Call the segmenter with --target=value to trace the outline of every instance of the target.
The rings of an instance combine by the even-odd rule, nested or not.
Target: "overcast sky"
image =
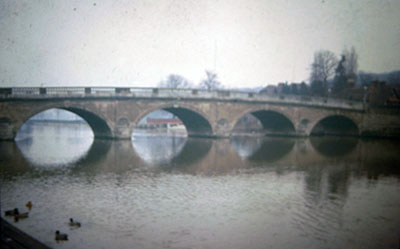
[[[170,73],[179,74],[196,84],[205,76],[205,70],[214,70],[225,87],[251,87],[276,83],[308,80],[309,68],[316,50],[327,49],[339,55],[344,48],[354,46],[359,55],[359,68],[365,71],[382,72],[400,69],[400,0],[394,0],[185,0],[75,1],[55,0],[0,0],[0,81],[2,86],[155,86]]]

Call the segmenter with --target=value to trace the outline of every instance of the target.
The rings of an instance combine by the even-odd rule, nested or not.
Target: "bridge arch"
[[[356,122],[351,118],[344,115],[337,114],[333,115],[328,115],[321,118],[315,121],[309,134],[316,136],[328,135],[339,136],[337,135],[344,136],[359,136],[360,132],[359,128]]]
[[[85,120],[92,130],[95,138],[112,138],[112,133],[110,127],[107,123],[106,119],[105,119],[98,114],[82,107],[64,106],[55,105],[53,106],[47,106],[43,108],[33,108],[28,112],[17,122],[15,136],[25,122],[26,123],[29,119],[38,114],[47,110],[54,109],[59,109],[63,110],[68,111],[75,114]]]
[[[283,113],[278,110],[275,110],[271,108],[266,109],[260,109],[248,110],[240,115],[236,119],[233,123],[233,130],[240,120],[248,114],[252,115],[259,120],[261,124],[263,129],[263,133],[266,135],[295,135],[296,131],[294,123],[288,115]]]
[[[178,104],[169,104],[167,105],[161,105],[153,108],[147,111],[141,115],[137,117],[134,123],[136,125],[146,116],[151,113],[158,110],[164,110],[173,114],[179,118],[185,126],[188,134],[188,136],[204,137],[213,136],[213,131],[212,126],[210,122],[206,117],[208,116],[195,108],[191,106]],[[133,131],[132,127],[131,134]]]

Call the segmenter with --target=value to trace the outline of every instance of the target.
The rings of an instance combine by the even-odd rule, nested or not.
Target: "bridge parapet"
[[[247,92],[232,90],[214,90],[210,91],[202,89],[193,89],[151,88],[143,88],[137,87],[133,88],[125,87],[35,87],[18,87],[16,88],[0,88],[0,101],[10,99],[66,98],[95,98],[104,97],[127,98],[151,98],[172,99],[202,99],[211,100],[230,101],[235,102],[239,101],[250,102],[258,102],[275,103],[285,105],[290,105],[313,106],[328,108],[335,108],[357,110],[361,111],[365,108],[364,103],[330,98],[295,95],[271,95],[252,92]]]

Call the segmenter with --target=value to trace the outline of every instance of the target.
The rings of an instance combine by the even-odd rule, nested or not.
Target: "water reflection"
[[[92,134],[89,126],[82,124],[44,123],[29,123],[24,125],[18,133],[16,140],[16,144],[24,156],[32,165],[36,166],[49,167],[66,166],[74,164],[87,154],[93,142],[93,137],[89,135]]]
[[[292,149],[295,143],[295,139],[286,138],[270,137],[255,138],[251,137],[237,136],[239,137],[233,137],[231,140],[232,145],[236,152],[243,158],[245,158],[250,161],[267,162],[271,163],[279,160],[289,153]]]
[[[0,175],[2,183],[2,208],[23,207],[28,199],[36,204],[29,218],[15,225],[54,248],[255,248],[394,248],[397,244],[397,230],[400,225],[400,160],[398,155],[399,141],[373,140],[342,140],[323,138],[239,138],[218,140],[185,138],[153,138],[129,141],[96,140],[76,159],[71,160],[66,164],[55,164],[51,167],[44,167],[39,156],[33,162],[21,148],[36,152],[42,144],[33,137],[29,146],[24,147],[11,142],[0,142]],[[64,244],[55,244],[53,234],[54,226],[66,223],[69,215],[85,223],[85,229],[69,231],[71,240]],[[69,143],[75,145],[78,140],[62,138],[66,141],[46,140],[56,144]],[[70,148],[60,157],[67,158]]]
[[[132,141],[133,146],[137,154],[145,161],[150,164],[167,164],[175,157],[180,154],[188,138],[182,137],[157,137],[143,136],[141,137],[134,137]]]
[[[15,142],[0,142],[0,174],[2,177],[7,176],[14,176],[23,174],[32,170],[33,167],[29,164],[21,153],[17,146]]]
[[[94,165],[97,163],[99,163],[104,160],[104,158],[108,153],[113,143],[109,140],[94,140],[90,147],[90,149],[84,155],[83,153],[79,160],[74,163],[74,169],[79,169],[84,168],[89,165]]]
[[[232,146],[241,158],[247,158],[254,154],[255,152],[259,150],[264,140],[264,138],[258,137],[235,136],[231,138],[231,142]]]
[[[188,154],[183,153],[172,162],[176,163],[165,169],[166,170],[176,170],[183,173],[194,175],[205,175],[210,176],[221,175],[225,175],[233,173],[245,166],[231,146],[229,140],[224,139],[222,140],[198,139],[190,139],[185,147],[185,150]]]
[[[352,187],[350,185],[350,170],[345,167],[329,166],[327,167],[313,167],[304,172],[304,187],[302,201],[304,204],[296,211],[291,222],[294,227],[298,228],[301,232],[302,236],[310,238],[327,243],[336,245],[340,248],[346,246],[338,244],[332,238],[332,232],[337,233],[341,233],[343,228],[347,226],[345,223],[353,225],[350,217],[346,215],[344,208],[348,199],[349,191]]]
[[[394,175],[400,176],[400,157],[398,153],[400,146],[400,140],[382,140],[366,139],[362,141],[360,151],[361,156],[360,163],[361,169],[354,173],[356,173],[358,177],[365,177],[365,173],[369,180],[370,179],[378,180],[379,177],[382,177]]]
[[[332,137],[328,136],[326,137],[311,137],[310,139],[311,143],[316,150],[323,155],[327,157],[334,157],[343,156],[347,154],[352,152],[356,147],[358,143],[359,139],[358,138],[348,137],[338,137],[334,136]]]
[[[186,165],[194,164],[204,159],[210,150],[210,149],[212,145],[212,141],[208,139],[203,139],[189,138],[186,142],[183,148],[178,155],[175,156],[171,161],[171,166],[176,167],[182,167]]]

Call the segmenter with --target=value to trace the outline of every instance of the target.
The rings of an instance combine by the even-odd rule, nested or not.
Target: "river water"
[[[25,203],[32,200],[33,206],[28,218],[15,223],[12,219],[6,218],[16,226],[51,247],[58,248],[262,248],[398,248],[400,236],[400,168],[399,141],[387,140],[363,140],[352,138],[250,138],[240,137],[219,140],[178,137],[138,136],[131,141],[94,140],[90,127],[80,124],[38,124],[25,125],[20,132],[16,142],[0,142],[1,210],[17,207],[22,211],[26,210]],[[69,234],[69,241],[57,244],[53,237],[56,230]],[[82,228],[72,229],[67,226],[70,216],[82,223]]]

